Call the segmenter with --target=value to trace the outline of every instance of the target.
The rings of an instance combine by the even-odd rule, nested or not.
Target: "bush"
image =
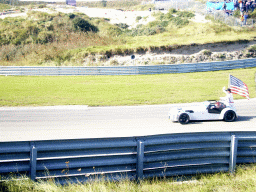
[[[126,29],[130,26],[125,23],[119,23],[114,25],[116,25],[116,26],[122,29]]]
[[[195,15],[195,14],[191,12],[183,11],[179,12],[177,14],[178,17],[193,18]]]
[[[141,16],[137,16],[136,19],[137,22],[143,18]]]
[[[77,18],[73,19],[73,25],[76,30],[79,30],[85,32],[90,31],[97,32],[98,30],[98,28],[92,25],[87,21],[79,17],[75,17]]]
[[[172,19],[172,23],[176,25],[178,27],[182,27],[189,24],[189,21],[187,19],[183,19],[179,17],[175,17]]]
[[[172,14],[177,12],[177,10],[173,8],[171,8],[170,10],[169,8],[168,14]]]
[[[240,10],[238,9],[236,9],[233,14],[234,17],[240,18]]]
[[[54,33],[51,31],[43,31],[38,34],[38,39],[37,37],[38,42],[44,44],[50,42],[52,42],[54,39]]]
[[[256,9],[251,13],[250,12],[249,17],[254,18],[256,18]]]
[[[163,18],[164,20],[165,14],[159,11],[160,12],[153,12],[152,15],[153,16],[157,19],[155,20],[161,20],[162,22]]]
[[[75,18],[77,16],[75,14],[71,13],[67,15],[69,16],[68,17],[71,19]]]
[[[202,51],[203,55],[210,56],[211,56],[212,52],[209,50],[206,49]]]
[[[159,25],[159,21],[155,20],[156,21],[152,21],[147,24],[147,27],[152,28],[153,27],[157,27],[155,26]]]
[[[28,37],[27,30],[23,29],[19,29],[21,30],[17,30],[13,31],[14,36],[13,37],[12,43],[16,45],[18,45],[23,44]]]
[[[248,49],[249,52],[256,52],[256,45],[254,45],[250,47]]]
[[[40,8],[45,8],[47,6],[45,4],[41,4],[37,7]]]

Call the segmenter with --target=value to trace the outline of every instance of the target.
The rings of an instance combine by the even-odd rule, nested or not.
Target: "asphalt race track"
[[[182,125],[178,123],[174,123],[168,120],[168,112],[171,107],[193,105],[196,103],[188,104],[174,104],[142,106],[101,107],[73,106],[34,107],[0,107],[0,142],[11,141],[53,140],[58,139],[102,138],[105,137],[123,137],[138,136],[173,133],[198,132],[240,131],[256,131],[256,99],[235,100],[235,105],[237,109],[239,117],[235,122],[212,121],[192,122],[186,125]]]

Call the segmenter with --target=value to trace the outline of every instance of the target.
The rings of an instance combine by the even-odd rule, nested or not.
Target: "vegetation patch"
[[[234,28],[220,22],[202,23],[195,23],[189,20],[195,16],[193,12],[171,9],[165,14],[159,11],[152,11],[155,20],[145,24],[140,24],[133,28],[124,23],[116,24],[110,24],[109,19],[99,18],[90,18],[86,15],[81,13],[71,13],[67,14],[61,13],[48,14],[44,12],[37,12],[33,11],[29,12],[27,18],[6,18],[1,20],[0,25],[0,65],[3,66],[70,66],[99,66],[103,65],[104,61],[95,59],[92,63],[88,56],[92,56],[103,55],[106,59],[115,55],[126,55],[151,51],[152,50],[160,50],[171,51],[177,46],[189,45],[194,43],[197,44],[227,42],[233,42],[241,40],[253,40],[255,37],[255,28],[246,29],[242,28]],[[140,1],[127,1],[123,1],[123,7],[127,8],[131,7],[142,6]],[[121,5],[119,1],[106,2],[106,7],[120,9]],[[136,20],[141,22],[144,18],[138,16]],[[89,3],[94,3],[103,5],[103,1]],[[111,63],[117,65],[115,61]],[[148,64],[154,64],[149,61]]]
[[[0,3],[0,12],[1,12],[11,9],[11,6],[7,4]]]
[[[223,172],[211,174],[199,174],[193,177],[188,178],[184,176],[177,179],[177,178],[168,177],[164,178],[157,178],[142,180],[140,183],[126,179],[118,181],[101,180],[97,180],[93,182],[82,183],[78,182],[73,184],[69,182],[65,185],[60,185],[56,183],[52,178],[47,181],[41,180],[37,182],[32,181],[26,177],[21,178],[21,180],[17,180],[13,179],[0,183],[0,190],[12,192],[21,191],[27,192],[32,191],[36,192],[47,191],[56,192],[61,191],[65,192],[86,191],[111,191],[115,192],[124,191],[131,192],[129,191],[144,192],[144,191],[155,192],[169,191],[171,192],[182,191],[186,192],[197,191],[231,191],[235,192],[246,191],[256,191],[256,179],[255,181],[256,166],[253,164],[249,165],[242,165],[238,166],[236,173],[232,175]]]

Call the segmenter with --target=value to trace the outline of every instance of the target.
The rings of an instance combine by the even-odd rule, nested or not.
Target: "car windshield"
[[[210,101],[208,107],[206,108],[214,108],[212,107],[217,108],[223,108],[221,109],[226,108],[226,105],[223,103],[219,101]]]

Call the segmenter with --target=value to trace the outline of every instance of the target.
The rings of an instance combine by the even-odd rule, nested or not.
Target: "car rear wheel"
[[[189,121],[189,115],[187,113],[184,113],[180,114],[180,115],[178,119],[179,123],[183,124],[187,124]]]
[[[229,111],[226,112],[224,116],[224,121],[229,122],[231,122],[235,120],[236,119],[236,115],[234,111],[229,110]]]

